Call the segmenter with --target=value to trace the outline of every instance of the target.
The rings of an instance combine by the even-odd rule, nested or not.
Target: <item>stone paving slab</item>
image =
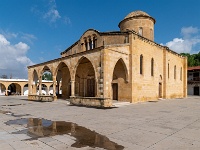
[[[190,96],[184,99],[176,99],[164,100],[164,99],[154,102],[146,102],[134,104],[114,102],[117,107],[110,109],[100,109],[83,107],[71,106],[67,100],[58,100],[54,102],[41,102],[27,101],[27,97],[23,96],[0,96],[0,112],[5,111],[10,111],[10,114],[6,114],[0,113],[0,149],[5,150],[67,150],[74,150],[78,149],[85,150],[101,150],[103,149],[100,144],[104,145],[108,149],[116,149],[118,148],[113,148],[113,144],[117,144],[121,147],[117,149],[133,150],[195,150],[200,150],[200,96]],[[64,121],[76,126],[80,126],[80,129],[84,129],[91,137],[95,138],[96,146],[81,146],[77,147],[73,143],[80,144],[76,139],[83,134],[78,132],[78,127],[75,131],[71,126],[71,132],[67,134],[55,135],[31,139],[32,137],[27,134],[27,124],[14,124],[6,125],[5,123],[11,120],[21,119],[22,118],[43,118],[52,121]],[[39,133],[46,129],[32,129],[31,131],[35,130]],[[54,128],[55,132],[60,129]],[[72,136],[74,132],[76,136]],[[85,138],[88,138],[86,133]],[[51,127],[53,129],[53,123]]]

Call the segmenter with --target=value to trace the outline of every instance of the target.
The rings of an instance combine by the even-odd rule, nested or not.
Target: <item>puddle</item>
[[[100,134],[96,132],[81,126],[77,125],[76,123],[61,121],[53,121],[44,119],[34,118],[23,118],[21,119],[11,120],[5,123],[7,125],[22,125],[27,127],[27,129],[16,132],[11,133],[14,134],[26,134],[32,138],[28,139],[25,140],[31,140],[39,138],[52,136],[57,135],[61,135],[66,134],[70,136],[75,138],[75,139],[74,143],[70,146],[73,147],[80,148],[88,146],[92,148],[98,147],[110,150],[123,150],[124,148],[123,146],[109,140],[107,137]]]

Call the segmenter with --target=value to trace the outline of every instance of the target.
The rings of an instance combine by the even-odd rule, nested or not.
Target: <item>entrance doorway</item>
[[[194,95],[199,95],[199,86],[195,86],[194,89]]]
[[[163,83],[159,82],[159,90],[158,97],[161,98],[162,98],[162,84]]]
[[[113,93],[113,100],[118,100],[118,84],[117,83],[113,83],[112,85]]]

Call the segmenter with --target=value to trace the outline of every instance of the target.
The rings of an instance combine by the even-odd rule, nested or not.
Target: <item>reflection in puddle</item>
[[[111,150],[120,150],[124,149],[124,147],[116,143],[111,141],[106,137],[102,135],[88,129],[84,127],[78,125],[74,123],[61,121],[52,121],[43,119],[33,118],[22,118],[24,119],[11,120],[5,123],[8,125],[16,124],[19,125],[27,125],[27,129],[25,130],[20,131],[16,132],[13,132],[13,134],[20,134],[24,133],[33,138],[29,139],[26,140],[28,140],[57,135],[61,135],[66,134],[68,135],[76,138],[75,143],[70,146],[73,147],[79,148],[88,146],[94,148],[96,147],[103,148]]]

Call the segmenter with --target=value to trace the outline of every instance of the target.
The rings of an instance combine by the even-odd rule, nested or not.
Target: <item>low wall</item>
[[[41,101],[51,102],[57,99],[55,98],[57,97],[54,97],[50,95],[28,95],[28,100],[32,100]]]
[[[107,107],[111,107],[112,105],[112,100],[107,98],[91,97],[70,97],[70,104],[82,106],[98,107],[103,107],[101,108]]]

